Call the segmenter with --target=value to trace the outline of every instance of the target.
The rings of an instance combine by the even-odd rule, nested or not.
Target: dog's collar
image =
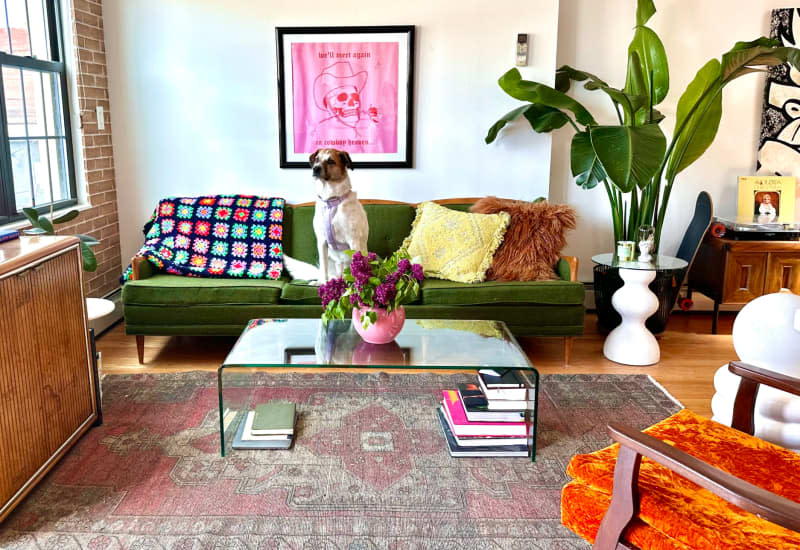
[[[332,197],[328,199],[317,198],[324,204],[324,222],[327,242],[330,247],[337,251],[343,251],[349,248],[347,243],[343,243],[336,240],[333,230],[332,221],[340,204],[354,192],[350,191],[342,196]]]
[[[326,208],[334,208],[341,204],[341,203],[353,193],[352,191],[349,191],[345,194],[340,196],[332,197],[328,199],[324,199],[318,195],[318,199],[325,204]]]

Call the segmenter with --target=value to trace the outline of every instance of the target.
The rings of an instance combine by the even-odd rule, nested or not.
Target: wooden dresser
[[[717,319],[720,305],[743,305],[757,297],[786,289],[800,295],[800,242],[775,240],[737,240],[713,236],[710,229],[706,234],[696,256],[689,274],[688,283],[689,292],[697,291],[714,300],[714,315],[712,325],[712,333],[716,334]]]
[[[24,237],[0,245],[0,523],[67,451],[98,419],[97,390],[97,374],[92,361],[83,287],[83,274],[78,240],[73,237]]]

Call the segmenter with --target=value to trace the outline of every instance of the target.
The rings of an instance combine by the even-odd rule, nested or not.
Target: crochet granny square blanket
[[[145,243],[138,253],[165,273],[193,277],[279,279],[283,269],[283,256],[282,243],[285,200],[281,198],[270,198],[247,195],[215,195],[199,197],[170,197],[161,200],[151,218],[144,227]],[[130,265],[123,275],[123,281],[130,280],[132,270]]]

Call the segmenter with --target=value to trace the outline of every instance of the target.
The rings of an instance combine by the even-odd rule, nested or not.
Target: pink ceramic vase
[[[363,308],[363,311],[373,311],[377,314],[377,318],[376,322],[371,322],[366,329],[363,327],[362,318],[362,308],[354,308],[352,315],[353,324],[356,330],[365,342],[373,344],[385,344],[393,341],[400,332],[405,321],[405,311],[402,306],[389,313],[383,308]]]

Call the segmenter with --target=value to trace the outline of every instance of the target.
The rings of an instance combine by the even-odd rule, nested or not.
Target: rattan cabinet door
[[[60,456],[96,418],[92,372],[90,361],[78,249],[73,247],[0,279],[0,317],[2,324],[0,335],[0,477],[0,521]]]

